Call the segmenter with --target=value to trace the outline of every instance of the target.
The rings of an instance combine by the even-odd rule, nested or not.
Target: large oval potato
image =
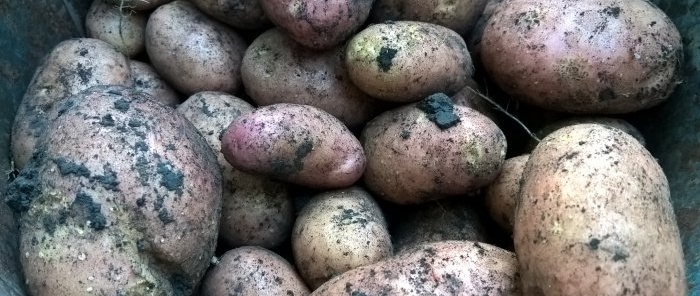
[[[243,114],[254,111],[254,107],[241,99],[225,93],[217,92],[200,92],[190,97],[177,108],[198,130],[204,137],[213,151],[217,154],[218,163],[222,171],[224,184],[219,239],[229,247],[250,246],[260,246],[266,248],[274,248],[289,237],[294,220],[293,203],[286,184],[268,178],[264,176],[242,172],[232,167],[221,152],[221,136],[231,122]]]
[[[651,107],[664,101],[680,81],[680,69],[683,56],[683,49],[679,32],[669,18],[650,1],[640,0],[587,1],[569,0],[557,1],[529,0],[511,0],[500,3],[484,29],[480,45],[480,55],[485,70],[504,91],[526,102],[543,108],[566,112],[581,113],[611,114],[632,112]]]
[[[124,87],[102,86],[93,88],[62,101],[50,116],[55,118],[47,128],[34,156],[7,190],[7,202],[20,216],[20,258],[31,296],[68,296],[95,293],[109,295],[190,295],[204,275],[216,247],[222,192],[221,176],[214,154],[193,126],[173,109],[160,104],[145,95]]]
[[[358,33],[348,41],[345,60],[351,80],[363,91],[375,98],[399,102],[414,102],[432,94],[440,92],[452,95],[464,87],[474,70],[471,58],[464,41],[457,33],[442,26],[427,23],[410,21],[397,21],[371,25]]]
[[[448,28],[463,36],[470,31],[484,9],[487,0],[376,0],[371,13],[372,22],[379,23],[387,21],[408,20],[425,22],[440,25]]]
[[[119,51],[128,56],[132,57],[144,51],[145,47],[145,38],[144,36],[147,18],[147,14],[143,13],[134,12],[127,9],[121,11],[118,6],[108,3],[103,0],[95,0],[90,7],[87,14],[85,22],[85,26],[88,37],[102,40],[115,46]]]
[[[520,267],[524,295],[580,295],[582,290],[588,295],[686,295],[687,291],[682,250],[678,228],[671,204],[668,183],[661,168],[651,154],[634,138],[618,129],[595,124],[579,124],[559,129],[542,140],[532,153],[525,167],[514,224],[514,243]]]
[[[15,166],[19,169],[23,168],[31,156],[42,133],[50,123],[46,116],[55,108],[55,104],[65,98],[97,85],[115,85],[132,86],[133,82],[130,71],[128,58],[117,50],[111,45],[101,40],[88,38],[78,38],[64,41],[55,46],[37,69],[18,108],[12,128],[12,137],[11,148]]]
[[[227,251],[207,274],[202,284],[201,296],[246,295],[274,296],[278,295],[297,296],[305,296],[311,293],[292,265],[282,257],[271,251],[258,247],[247,246]]]
[[[505,158],[506,146],[505,136],[495,123],[480,113],[470,108],[452,104],[449,98],[442,94],[436,94],[420,102],[397,108],[381,114],[367,124],[361,136],[361,141],[367,157],[367,166],[363,179],[367,187],[379,197],[395,203],[404,204],[415,204],[451,196],[463,195],[490,183],[497,175]]]
[[[241,70],[246,92],[257,104],[261,106],[279,103],[290,103],[311,105],[325,111],[338,118],[350,128],[359,128],[373,117],[377,112],[376,102],[356,87],[348,77],[343,59],[344,55],[344,47],[336,47],[323,51],[315,51],[304,47],[287,36],[277,29],[272,29],[258,36],[247,49],[243,61]]]
[[[336,0],[332,1],[308,0],[260,0],[266,16],[276,25],[293,39],[306,47],[317,49],[328,49],[341,44],[359,28],[368,17],[374,0]]]
[[[332,279],[314,291],[311,295],[317,296],[330,295],[366,295],[411,296],[433,295],[438,296],[469,295],[510,296],[521,295],[518,286],[519,278],[515,253],[487,244],[469,241],[445,241],[425,244],[386,260],[353,269]]]
[[[390,236],[386,222],[379,206],[369,193],[359,187],[348,188],[324,192],[313,197],[303,208],[299,214],[295,223],[292,235],[292,248],[296,264],[302,276],[311,288],[316,288],[332,277],[342,273],[353,268],[373,263],[391,256],[393,251]]]
[[[222,138],[222,151],[229,162],[236,168],[246,172],[252,172],[266,175],[298,185],[322,189],[347,187],[355,183],[363,174],[366,164],[365,154],[357,138],[335,117],[315,107],[304,105],[281,103],[258,108],[252,112],[239,117],[230,124]]]
[[[176,1],[163,5],[151,13],[146,28],[146,50],[153,66],[163,78],[175,88],[188,95],[203,91],[219,91],[231,93],[237,92],[241,84],[240,67],[247,43],[232,29],[212,19],[197,9],[191,2],[181,0]]]

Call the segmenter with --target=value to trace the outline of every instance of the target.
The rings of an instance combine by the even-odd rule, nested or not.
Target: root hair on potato
[[[465,87],[492,105],[498,110],[513,120],[521,126],[528,135],[532,138],[538,143],[540,142],[540,139],[521,121],[515,116],[506,110],[492,99],[478,91],[469,86]]]

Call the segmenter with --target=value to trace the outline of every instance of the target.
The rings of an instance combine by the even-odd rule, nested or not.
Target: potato
[[[679,33],[669,18],[651,2],[642,0],[582,1],[573,0],[553,1],[509,0],[499,4],[484,31],[481,42],[481,59],[486,71],[505,92],[526,102],[547,109],[575,113],[615,114],[632,112],[651,107],[664,101],[680,81],[680,66],[684,55]]]
[[[247,29],[245,30],[261,29],[271,24],[263,12],[262,6],[259,0],[229,0],[225,1],[215,0],[192,0],[193,3],[202,11],[217,20],[238,29]]]
[[[413,0],[377,0],[374,5],[371,14],[371,18],[373,22],[379,23],[387,21],[406,20],[418,21],[437,24],[449,28],[462,36],[471,31],[472,27],[484,9],[487,0],[431,0],[427,1]]]
[[[384,100],[399,102],[414,102],[434,93],[442,92],[451,96],[464,87],[474,71],[470,55],[463,39],[455,32],[444,27],[432,24],[412,21],[397,21],[371,25],[358,33],[348,41],[345,60],[350,78],[360,89],[373,97]]]
[[[480,216],[476,209],[475,205],[467,203],[461,199],[448,199],[428,203],[402,211],[391,232],[394,249],[396,254],[424,243],[451,240],[464,240],[484,242],[488,242],[488,235],[480,220]]]
[[[228,162],[241,171],[261,174],[299,185],[320,189],[342,188],[354,184],[363,174],[366,164],[365,154],[357,138],[337,119],[320,109],[306,105],[282,103],[261,107],[250,113],[240,116],[230,124],[222,138],[222,150]]]
[[[254,107],[241,99],[221,92],[201,92],[192,96],[176,109],[187,118],[198,130],[204,137],[213,151],[217,154],[219,165],[222,171],[224,184],[219,239],[229,247],[247,246],[260,246],[266,248],[274,248],[289,237],[294,219],[294,205],[286,184],[281,183],[259,175],[248,174],[235,169],[228,163],[221,152],[221,135],[232,121],[242,115],[253,111]]]
[[[247,93],[257,104],[262,106],[278,103],[290,103],[311,105],[323,110],[338,118],[350,128],[359,128],[379,112],[374,100],[357,88],[348,78],[344,60],[344,50],[341,46],[323,51],[314,51],[302,46],[277,29],[273,29],[264,33],[255,39],[247,49],[243,59],[241,70],[243,82]]]
[[[164,4],[171,2],[173,0],[105,0],[106,3],[112,4],[119,7],[123,10],[146,11],[154,9]]]
[[[86,30],[88,37],[102,40],[115,46],[119,51],[128,56],[132,57],[144,51],[145,47],[145,42],[144,35],[147,18],[147,14],[124,10],[120,10],[118,6],[105,2],[105,0],[94,0],[87,13],[85,24]]]
[[[567,126],[572,125],[585,123],[600,124],[619,129],[629,134],[639,141],[644,146],[646,146],[646,141],[644,137],[638,129],[626,120],[617,118],[600,116],[576,116],[552,122],[546,125],[535,133],[540,139],[545,137],[554,131]],[[527,146],[527,150],[531,151],[537,146],[537,142],[530,140]]]
[[[529,153],[512,158],[506,159],[498,176],[492,183],[487,186],[484,196],[484,203],[492,219],[503,229],[512,234],[517,201],[524,168],[530,156]]]
[[[283,258],[275,253],[260,247],[243,247],[225,252],[217,264],[207,274],[202,284],[202,296],[229,295],[278,295],[301,296],[308,295],[310,292],[292,265]]]
[[[314,291],[311,295],[363,295],[414,296],[431,295],[439,296],[462,295],[520,295],[518,284],[519,278],[516,259],[513,253],[497,247],[482,243],[467,241],[445,241],[425,244],[386,260],[351,270],[332,279]]]
[[[296,265],[308,285],[315,289],[330,278],[353,268],[370,264],[391,256],[392,252],[392,246],[386,222],[378,204],[374,200],[370,194],[360,187],[347,188],[324,192],[313,197],[303,208],[299,214],[295,223],[292,234],[292,248]]]
[[[213,152],[191,124],[172,109],[128,88],[112,86],[92,88],[65,100],[49,115],[55,118],[42,137],[34,156],[7,190],[7,202],[20,216],[20,258],[27,281],[28,292],[32,295],[83,295],[90,292],[106,295],[190,295],[204,274],[214,253],[218,231],[222,192],[221,177]]]
[[[130,72],[128,58],[119,52],[111,45],[101,40],[86,38],[65,40],[54,47],[37,69],[17,110],[12,129],[12,135],[11,150],[15,165],[18,169],[22,169],[26,164],[34,151],[36,144],[42,133],[48,126],[47,114],[55,108],[55,104],[66,97],[80,92],[96,85],[115,85],[132,86],[133,82]]]
[[[523,295],[581,295],[583,290],[588,295],[686,295],[687,289],[680,238],[670,199],[668,182],[661,168],[650,153],[634,138],[618,129],[594,124],[579,124],[560,129],[545,137],[532,153],[524,171],[514,227],[514,243],[522,277]]]
[[[266,16],[277,26],[294,40],[307,47],[315,49],[327,49],[340,45],[360,27],[369,16],[373,1],[369,0],[356,1],[351,0],[322,1],[318,0],[259,0]]]
[[[470,108],[452,104],[449,98],[443,94],[436,94],[416,103],[401,107],[385,112],[368,123],[361,135],[361,141],[367,157],[367,166],[363,179],[367,187],[379,197],[394,203],[405,204],[416,204],[445,197],[462,195],[489,184],[497,175],[505,158],[506,148],[506,138],[495,123],[480,113]]]
[[[146,48],[152,64],[159,74],[176,89],[188,95],[203,91],[219,91],[231,93],[236,93],[240,86],[240,67],[246,44],[244,40],[238,34],[228,27],[210,18],[195,7],[192,3],[182,0],[178,0],[161,6],[151,13],[146,28]]]
[[[138,91],[146,93],[156,100],[168,106],[175,108],[181,101],[178,93],[160,77],[160,75],[148,64],[135,60],[131,60],[129,64],[134,83],[134,88]]]

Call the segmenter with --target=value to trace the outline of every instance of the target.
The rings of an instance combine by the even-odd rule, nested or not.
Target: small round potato
[[[596,124],[580,124],[559,129],[543,139],[531,154],[524,170],[514,227],[514,244],[521,272],[523,295],[580,295],[584,290],[586,295],[688,295],[680,236],[670,199],[669,185],[662,169],[651,154],[634,138],[618,129]]]
[[[400,102],[415,102],[432,94],[440,92],[452,95],[463,88],[474,71],[470,55],[463,39],[455,32],[444,27],[428,23],[409,21],[397,21],[371,25],[357,34],[348,42],[345,60],[351,80],[363,91],[373,97],[384,100]]]
[[[516,207],[523,171],[527,161],[531,155],[526,154],[515,157],[506,159],[499,175],[486,189],[484,199],[484,203],[491,217],[500,227],[508,232],[512,232]]]
[[[102,40],[115,46],[119,51],[128,56],[132,57],[144,51],[145,47],[145,30],[147,18],[147,14],[125,10],[120,10],[118,6],[108,3],[103,0],[94,0],[87,13],[85,24],[88,37]]]
[[[514,253],[488,244],[470,241],[445,241],[425,244],[397,255],[392,258],[369,265],[359,267],[344,273],[330,280],[313,292],[312,296],[339,295],[375,295],[398,296],[417,296],[432,295],[439,296],[472,295],[507,296],[520,295],[517,261]],[[521,294],[531,296],[539,294]]]
[[[18,108],[13,126],[11,148],[15,166],[19,169],[23,168],[33,153],[37,142],[49,124],[47,115],[55,108],[55,104],[65,98],[97,85],[113,85],[132,86],[133,82],[130,71],[128,58],[118,51],[111,45],[101,40],[89,38],[81,38],[64,41],[55,46],[36,71]]]
[[[278,103],[290,103],[311,105],[323,110],[338,118],[351,129],[359,128],[377,114],[376,102],[356,87],[348,78],[343,59],[345,50],[341,47],[337,47],[324,51],[314,51],[302,46],[277,29],[273,29],[264,33],[254,40],[247,49],[243,60],[241,72],[247,94],[260,106]]]
[[[224,184],[219,239],[229,247],[250,246],[260,246],[266,248],[274,248],[289,237],[294,220],[293,201],[288,191],[287,185],[263,176],[245,173],[233,168],[226,160],[221,152],[221,136],[231,122],[243,114],[252,112],[254,108],[248,103],[238,98],[228,94],[219,92],[201,92],[192,96],[177,108],[198,130],[202,134],[218,157],[218,163],[222,170]]]
[[[332,277],[354,268],[379,261],[392,256],[392,245],[386,222],[379,206],[366,191],[358,187],[328,191],[315,196],[304,207],[299,214],[295,223],[292,235],[292,248],[296,264],[302,276],[311,288],[316,288]]]
[[[304,105],[282,103],[261,107],[250,113],[242,115],[232,122],[222,137],[222,151],[229,162],[236,168],[246,172],[258,173],[299,185],[321,189],[340,188],[352,185],[362,176],[366,165],[365,154],[357,138],[335,117],[315,107]]]
[[[215,155],[190,123],[175,111],[130,88],[115,86],[98,86],[61,101],[49,116],[53,118],[36,148],[37,152],[8,189],[7,202],[19,214],[21,260],[30,296],[63,296],[84,295],[92,291],[104,295],[190,295],[203,277],[215,250],[221,206],[222,182]]]
[[[156,100],[168,106],[175,108],[181,101],[178,93],[163,80],[161,78],[159,74],[148,64],[135,60],[131,60],[129,64],[134,82],[134,88],[138,91],[146,93]]]
[[[200,10],[217,20],[238,29],[251,30],[264,28],[271,24],[265,15],[261,5],[260,0],[191,0]]]
[[[234,295],[247,295],[274,296],[278,295],[297,296],[307,296],[310,291],[292,265],[282,257],[273,252],[263,248],[247,246],[227,251],[206,275],[202,282],[201,296]]]
[[[306,47],[317,49],[327,49],[340,45],[362,25],[368,17],[374,0],[336,0],[332,1],[310,0],[260,0],[266,16],[276,25],[293,39]]]
[[[379,197],[395,203],[404,204],[415,204],[451,196],[463,195],[471,191],[487,185],[498,175],[504,160],[506,151],[506,140],[504,135],[495,123],[480,113],[470,108],[452,104],[449,98],[443,94],[436,94],[419,102],[385,112],[369,122],[362,133],[361,139],[367,158],[367,168],[363,178],[367,187]]]
[[[639,0],[586,1],[572,0],[548,1],[511,0],[500,3],[485,27],[480,44],[481,61],[486,71],[505,92],[526,102],[546,109],[574,113],[616,114],[633,112],[654,106],[666,100],[680,81],[680,69],[683,57],[683,47],[680,35],[672,21],[657,7],[649,1]]]
[[[446,27],[454,31],[463,36],[470,31],[485,7],[487,0],[377,0],[374,4],[371,14],[371,18],[373,22],[378,23],[389,21],[405,20],[418,21],[436,24]]]
[[[146,50],[153,66],[163,78],[178,90],[188,95],[203,91],[219,91],[231,93],[236,93],[241,85],[240,67],[246,44],[242,38],[230,28],[212,19],[200,11],[190,2],[181,0],[176,1],[163,5],[151,13],[146,28]]]

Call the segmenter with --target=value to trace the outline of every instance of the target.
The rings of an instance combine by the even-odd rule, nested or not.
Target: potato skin
[[[272,296],[277,295],[304,296],[311,293],[292,265],[283,258],[273,252],[263,248],[247,246],[228,251],[222,256],[217,264],[207,274],[202,284],[201,296],[232,295],[249,295]]]
[[[390,236],[386,222],[379,206],[368,192],[358,186],[349,188],[327,191],[313,197],[302,209],[295,222],[292,235],[292,249],[297,267],[300,273],[310,287],[315,289],[329,279],[350,269],[376,262],[391,256],[393,251]]]
[[[458,0],[454,1],[438,0],[377,0],[374,4],[371,14],[372,22],[379,23],[388,21],[405,20],[420,21],[440,25],[448,28],[463,36],[470,31],[484,9],[487,0]]]
[[[559,129],[545,138],[533,151],[524,171],[514,229],[514,243],[522,277],[523,295],[686,295],[687,289],[680,238],[671,203],[668,183],[661,168],[650,153],[634,138],[617,129],[594,124],[579,124]]]
[[[515,254],[500,248],[482,243],[467,241],[444,241],[422,245],[391,258],[374,264],[353,269],[332,279],[314,291],[311,295],[361,295],[412,296],[433,295],[438,296],[461,295],[521,295],[518,286],[519,278]]]
[[[153,67],[148,64],[135,60],[130,60],[129,65],[134,82],[134,88],[138,91],[146,93],[156,100],[168,106],[175,108],[181,101],[178,93],[160,77]]]
[[[351,80],[363,91],[373,97],[384,100],[399,102],[414,102],[434,93],[440,92],[452,95],[464,87],[474,70],[472,62],[464,40],[455,32],[444,27],[427,23],[411,21],[397,21],[371,25],[358,33],[348,41],[345,60]]]
[[[11,150],[15,165],[19,169],[23,168],[31,156],[42,133],[49,124],[47,116],[54,108],[56,103],[65,98],[97,85],[113,85],[132,86],[133,82],[130,73],[128,58],[118,51],[111,45],[101,40],[89,38],[79,38],[64,41],[55,46],[36,70],[28,88],[18,108],[14,121],[12,133]]]
[[[182,0],[178,0],[161,6],[151,13],[146,28],[146,48],[152,64],[159,74],[176,89],[188,95],[203,91],[219,91],[231,93],[236,93],[241,85],[240,67],[246,44],[244,40],[238,34],[228,27],[212,19],[197,9],[192,3]],[[177,21],[177,26],[173,25]]]
[[[31,295],[80,295],[93,291],[108,295],[189,295],[203,276],[215,247],[221,203],[221,175],[214,155],[192,125],[172,109],[154,101],[142,94],[123,87],[99,86],[64,100],[50,116],[56,118],[47,129],[32,159],[8,189],[6,202],[20,215],[20,253],[29,255],[20,257]]]
[[[510,0],[500,3],[484,30],[481,42],[481,60],[486,71],[504,91],[528,103],[547,109],[575,113],[615,114],[632,112],[651,107],[664,101],[680,81],[680,66],[683,59],[683,51],[680,34],[667,16],[649,1],[636,0],[592,1],[579,1],[573,0],[555,1]]]
[[[506,159],[498,176],[494,181],[489,184],[484,193],[484,203],[492,219],[503,229],[512,234],[517,201],[519,194],[523,171],[530,156],[529,153],[512,158]]]
[[[349,79],[344,61],[344,48],[339,46],[323,51],[315,51],[304,47],[287,36],[278,29],[271,29],[255,39],[247,49],[243,59],[241,70],[243,82],[247,93],[258,105],[263,106],[278,103],[290,103],[311,105],[323,110],[338,118],[351,129],[359,128],[378,113],[376,102],[356,87]]]
[[[144,51],[145,47],[145,41],[144,36],[147,18],[147,14],[125,10],[121,10],[117,7],[102,0],[95,0],[90,7],[86,16],[85,25],[88,37],[102,40],[111,44],[128,57],[132,57]]]
[[[644,146],[646,146],[646,140],[639,130],[629,122],[623,119],[603,116],[576,116],[552,122],[546,125],[535,133],[541,139],[552,133],[553,131],[571,125],[588,123],[593,124],[600,124],[619,129],[629,134],[639,141]],[[531,151],[537,146],[537,142],[531,140],[528,144],[528,150]]]
[[[145,11],[151,10],[156,8],[162,5],[173,1],[171,0],[105,0],[105,2],[119,7],[124,10]]]
[[[369,16],[373,0],[336,0],[332,1],[310,0],[259,0],[266,16],[277,26],[294,40],[307,47],[314,49],[328,49],[341,44],[359,28]]]
[[[453,105],[454,113],[459,120],[456,125],[443,130],[428,118],[429,114],[418,108],[419,104],[414,103],[382,113],[367,124],[361,135],[361,141],[367,157],[367,166],[363,179],[367,187],[380,198],[399,204],[416,204],[445,197],[461,195],[489,184],[497,175],[504,160],[507,146],[505,136],[495,123],[480,113],[468,107]]]
[[[224,1],[216,0],[192,0],[193,3],[202,11],[217,20],[238,29],[244,29],[246,30],[261,29],[271,24],[265,15],[259,0],[228,0]]]
[[[350,186],[362,176],[366,165],[365,154],[357,138],[337,119],[320,109],[306,105],[282,103],[261,107],[250,113],[241,116],[232,122],[222,137],[222,150],[228,162],[239,170],[261,174],[299,185],[320,189],[340,188]]]
[[[218,163],[222,171],[224,184],[219,239],[229,247],[250,246],[260,246],[266,248],[274,248],[289,237],[294,220],[293,201],[288,191],[287,185],[260,175],[250,174],[238,170],[232,167],[221,152],[221,136],[231,122],[243,114],[252,112],[255,108],[241,99],[225,93],[208,91],[196,93],[188,99],[176,109],[189,120],[205,138],[211,148],[217,155]]]

